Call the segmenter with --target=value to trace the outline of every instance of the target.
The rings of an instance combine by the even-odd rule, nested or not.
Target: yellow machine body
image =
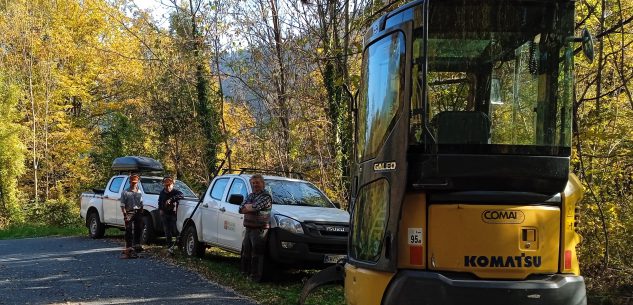
[[[579,275],[579,266],[575,249],[581,239],[575,229],[578,214],[576,208],[583,195],[583,189],[577,177],[571,173],[566,189],[561,195],[562,206],[445,203],[428,205],[426,193],[408,193],[403,202],[398,238],[398,270],[429,272],[459,272],[471,274],[480,279],[493,280],[524,280],[534,274],[554,274],[558,273]],[[396,273],[380,272],[345,264],[345,302],[350,305],[377,305],[383,303],[383,295]],[[415,239],[421,237],[420,242]]]

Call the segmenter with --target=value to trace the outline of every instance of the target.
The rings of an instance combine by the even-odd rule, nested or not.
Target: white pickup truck
[[[80,215],[85,221],[90,238],[102,238],[107,227],[113,227],[124,229],[124,221],[120,206],[120,199],[122,191],[129,188],[129,175],[115,175],[109,181],[104,190],[95,189],[91,192],[81,194],[80,200],[81,204]],[[158,197],[163,188],[162,177],[141,175],[138,187],[142,194],[144,205],[144,224],[141,243],[147,244],[155,237],[163,234],[163,228],[157,207]],[[131,156],[118,158],[113,163],[112,170],[138,172],[143,170],[162,171],[162,165],[157,161],[151,158]],[[174,187],[182,192],[185,197],[181,202],[191,200],[194,204],[198,202],[196,194],[183,182],[176,180]]]
[[[315,186],[307,181],[275,176],[264,176],[266,188],[273,198],[273,205],[271,213],[269,237],[265,270],[271,270],[270,266],[275,265],[294,267],[322,267],[326,264],[335,263],[346,256],[350,216],[348,212],[339,208],[333,203]],[[236,194],[245,197],[252,191],[249,181],[251,174],[228,174],[215,177],[196,210],[196,202],[189,201],[181,202],[177,214],[177,227],[184,237],[182,241],[185,253],[190,256],[202,257],[206,246],[215,246],[236,253],[240,253],[244,234],[243,215],[238,213],[239,204],[228,202],[231,195]]]
[[[80,213],[82,218],[85,219],[90,238],[99,238],[103,237],[106,227],[113,227],[124,228],[124,221],[120,206],[120,199],[122,190],[129,188],[129,175],[116,175],[110,179],[104,191],[96,190],[91,193],[82,193],[81,198],[81,208]],[[144,224],[141,243],[145,244],[149,243],[153,238],[163,233],[162,223],[157,208],[158,196],[163,188],[162,177],[140,176],[139,189],[142,193],[144,205]],[[181,203],[190,199],[194,205],[198,200],[196,196],[187,185],[180,181],[175,180],[175,188],[183,192],[185,199],[181,200]]]

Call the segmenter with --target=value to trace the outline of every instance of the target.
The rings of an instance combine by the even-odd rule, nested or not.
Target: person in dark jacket
[[[158,201],[158,205],[166,239],[166,245],[170,253],[173,253],[173,247],[174,245],[172,241],[173,236],[177,235],[176,220],[176,213],[179,201],[184,197],[182,192],[174,188],[174,182],[173,178],[168,176],[163,179],[164,188],[159,195]]]
[[[138,187],[140,177],[135,174],[131,174],[129,178],[129,188],[123,191],[121,195],[120,202],[121,212],[122,210],[125,226],[125,248],[122,254],[121,258],[136,258],[137,256],[136,251],[142,250],[140,243],[143,226],[143,200],[142,195]]]
[[[250,274],[252,279],[259,282],[263,280],[264,258],[266,250],[267,235],[269,227],[270,214],[272,207],[272,196],[264,189],[265,183],[262,175],[256,174],[250,178],[251,187],[253,192],[249,194],[239,208],[239,213],[244,214],[244,219],[243,224],[245,228],[245,233],[242,246],[241,257],[241,272],[245,274]]]

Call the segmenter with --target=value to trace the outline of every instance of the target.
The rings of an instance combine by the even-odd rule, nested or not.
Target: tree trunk
[[[282,50],[282,39],[278,11],[276,4],[276,0],[269,0],[272,16],[275,53],[278,64],[278,75],[276,88],[278,105],[279,107],[279,119],[282,129],[282,137],[281,141],[284,164],[281,164],[281,169],[290,171],[291,170],[289,162],[290,147],[289,143],[290,139],[289,112],[287,103],[285,71],[284,60]]]
[[[211,176],[216,170],[217,142],[215,118],[213,111],[209,106],[208,80],[205,75],[204,61],[200,54],[203,47],[202,38],[198,30],[196,18],[197,13],[197,9],[194,9],[192,0],[189,0],[190,6],[192,34],[192,43],[194,58],[196,65],[196,80],[197,102],[197,111],[201,126],[205,135],[204,154],[204,163],[206,167],[206,179],[210,180]]]

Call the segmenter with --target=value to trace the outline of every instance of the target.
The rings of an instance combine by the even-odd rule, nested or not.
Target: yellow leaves
[[[138,95],[131,93],[144,79],[141,44],[132,29],[127,28],[132,20],[116,7],[105,0],[78,1],[74,0],[42,1],[15,0],[7,3],[0,20],[0,45],[5,46],[0,54],[0,70],[10,72],[22,92],[19,96],[21,102],[9,107],[18,107],[25,132],[17,133],[29,147],[29,157],[26,164],[30,168],[27,176],[23,177],[25,185],[34,185],[35,175],[39,176],[40,188],[28,188],[32,195],[61,196],[65,191],[78,192],[83,184],[92,180],[88,155],[97,148],[95,128],[99,126],[97,119],[88,123],[87,116],[99,116],[128,107],[143,107],[146,102]],[[51,193],[47,192],[61,183],[64,190]],[[73,183],[66,184],[72,176]]]
[[[245,167],[253,165],[248,162],[244,162],[243,158],[250,153],[247,148],[252,142],[254,138],[253,129],[255,126],[255,120],[247,106],[229,101],[225,101],[223,116],[226,129],[226,134],[227,140],[232,151],[232,160],[239,160],[231,165],[236,168],[243,166]],[[219,161],[226,158],[226,152],[223,145],[220,146],[224,148],[218,156]],[[242,162],[240,163],[240,157],[242,157]]]

